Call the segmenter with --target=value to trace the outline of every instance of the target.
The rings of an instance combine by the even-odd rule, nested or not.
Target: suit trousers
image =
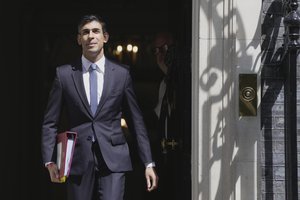
[[[94,156],[94,162],[89,163],[87,171],[82,175],[70,175],[67,182],[67,190],[68,200],[123,200],[125,187],[125,173],[119,173],[111,172],[107,167],[103,159],[98,143],[95,141],[92,145],[92,149]]]

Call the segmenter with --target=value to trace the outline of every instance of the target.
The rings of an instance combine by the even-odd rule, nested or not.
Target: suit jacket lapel
[[[93,116],[93,115],[90,108],[86,94],[84,87],[83,80],[82,69],[82,65],[81,61],[77,61],[73,66],[72,64],[73,72],[72,76],[73,78],[75,87],[82,102],[84,106],[90,115]]]
[[[100,101],[98,105],[97,110],[95,114],[95,116],[97,115],[103,106],[106,100],[109,95],[111,87],[111,83],[113,82],[114,75],[113,77],[113,72],[115,69],[114,67],[108,59],[106,59],[105,62],[105,69],[104,80],[102,93]]]

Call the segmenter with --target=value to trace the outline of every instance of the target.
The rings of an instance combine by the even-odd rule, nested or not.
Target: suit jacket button
[[[87,139],[88,141],[92,141],[92,136],[88,136]]]

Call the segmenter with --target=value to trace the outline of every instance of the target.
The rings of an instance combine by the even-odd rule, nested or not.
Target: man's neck
[[[95,63],[101,59],[104,55],[103,53],[99,54],[94,55],[90,54],[86,55],[88,54],[83,54],[86,59],[93,63]]]

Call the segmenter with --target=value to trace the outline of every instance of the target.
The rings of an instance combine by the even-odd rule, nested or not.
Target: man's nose
[[[88,37],[92,38],[92,36],[93,38],[95,34],[91,29],[88,34]]]

